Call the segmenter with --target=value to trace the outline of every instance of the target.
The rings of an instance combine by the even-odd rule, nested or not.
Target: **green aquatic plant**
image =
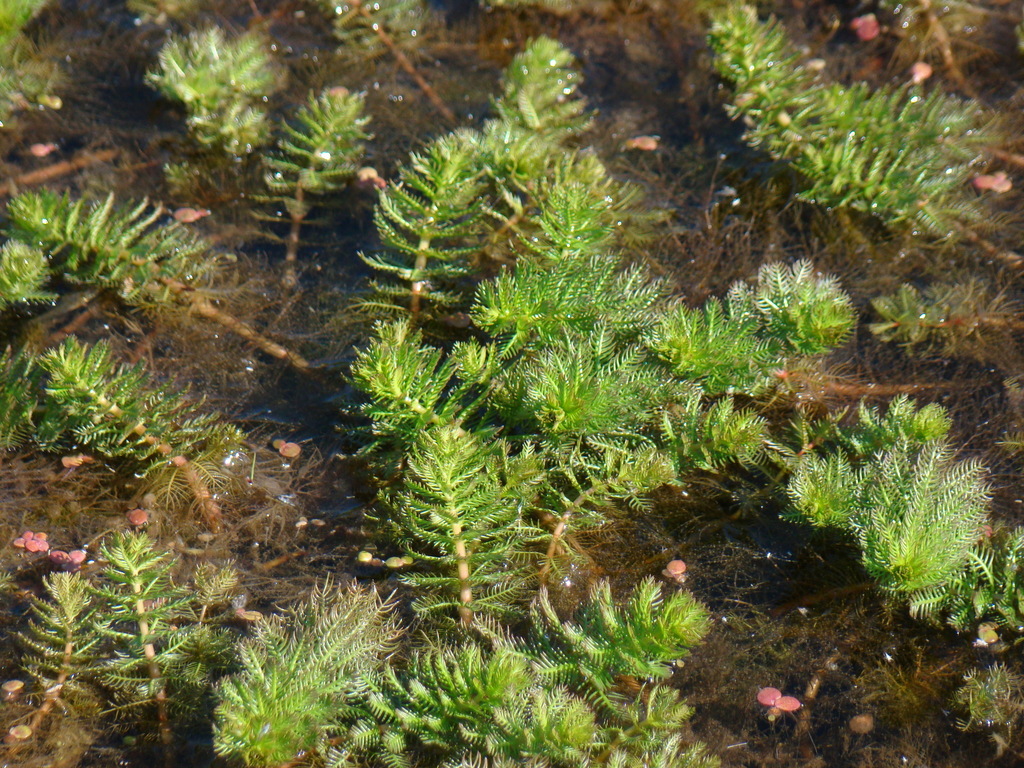
[[[698,309],[679,304],[668,312],[651,334],[649,344],[672,368],[676,375],[699,383],[708,394],[737,391],[756,393],[764,390],[787,371],[788,361],[818,355],[840,344],[850,332],[854,323],[852,305],[834,280],[816,277],[808,261],[791,267],[776,264],[761,268],[756,289],[740,282],[733,286],[724,302],[714,298]]]
[[[582,555],[575,534],[608,523],[621,507],[643,509],[647,494],[693,470],[754,459],[766,442],[765,423],[703,383],[692,367],[675,365],[664,350],[685,340],[671,320],[679,310],[666,304],[662,288],[645,273],[604,250],[607,240],[600,234],[604,207],[591,190],[573,186],[550,197],[565,202],[561,219],[553,214],[542,239],[509,270],[479,286],[470,318],[483,335],[445,350],[431,346],[406,322],[379,325],[369,346],[360,351],[351,372],[354,385],[364,393],[374,439],[368,448],[397,478],[384,500],[389,529],[414,558],[423,557],[440,572],[433,583],[445,589],[428,604],[459,608],[465,623],[479,593],[513,596],[520,565],[533,559],[543,580],[562,560]],[[722,333],[750,336],[772,353],[765,361],[780,369],[823,352],[842,341],[854,321],[848,298],[829,280],[816,277],[808,265],[764,267],[755,287],[734,286],[735,303],[750,319]],[[734,375],[736,393],[759,394],[783,377],[765,375],[753,381]],[[749,359],[736,359],[738,371],[750,368]],[[501,570],[482,564],[508,562]],[[508,443],[493,440],[498,433],[507,436]]]
[[[22,242],[12,240],[4,243],[0,248],[0,310],[22,303],[44,302],[52,300],[57,295],[45,289],[51,278],[48,259],[42,251]]]
[[[437,572],[407,574],[404,580],[423,590],[413,608],[422,613],[451,613],[453,606],[467,626],[478,613],[500,614],[512,605],[522,579],[519,552],[530,539],[542,535],[523,520],[523,485],[529,484],[538,472],[529,451],[510,461],[507,447],[500,443],[484,445],[474,436],[450,425],[423,432],[407,459],[408,465],[401,488],[385,497],[384,504],[398,537],[417,561],[433,567]]]
[[[493,104],[497,121],[505,126],[512,125],[530,132],[543,141],[561,144],[578,135],[590,125],[593,117],[586,108],[586,101],[579,96],[578,87],[582,79],[572,53],[554,39],[546,37],[540,37],[531,41],[524,51],[516,56],[507,68],[503,82],[503,93]]]
[[[32,621],[19,637],[23,652],[21,663],[39,685],[39,703],[28,718],[31,732],[39,732],[47,717],[66,709],[116,715],[122,719],[147,719],[152,713],[163,747],[170,752],[174,742],[173,723],[193,710],[208,710],[212,681],[226,672],[233,663],[233,637],[221,626],[226,615],[214,609],[231,601],[238,579],[223,569],[211,569],[191,583],[177,583],[170,573],[177,563],[170,553],[161,549],[144,533],[111,534],[101,545],[98,558],[105,564],[98,576],[88,578],[79,573],[56,573],[44,579],[45,597],[34,600]]]
[[[434,638],[404,649],[405,662],[390,657],[399,635],[393,606],[366,589],[318,588],[307,602],[281,619],[269,619],[241,646],[242,671],[224,680],[218,688],[215,741],[218,754],[238,758],[251,768],[269,768],[300,760],[326,760],[327,765],[378,764],[401,766],[454,765],[466,761],[529,761],[538,766],[649,766],[709,768],[715,764],[700,744],[687,744],[676,731],[693,713],[671,689],[658,685],[614,692],[601,686],[631,673],[663,679],[671,662],[687,653],[706,633],[706,614],[695,600],[678,592],[665,596],[662,588],[647,580],[619,607],[606,583],[595,588],[572,624],[563,624],[548,604],[533,614],[537,631],[521,641],[499,630],[488,645],[464,636],[450,636],[443,646]],[[557,639],[544,640],[544,632],[558,630]],[[583,662],[580,670],[569,669],[577,657]]]
[[[417,651],[404,669],[389,667],[373,686],[365,704],[365,713],[350,729],[346,751],[378,753],[388,765],[417,765],[410,757],[417,750],[438,751],[451,760],[466,760],[481,752],[491,759],[534,759],[547,766],[650,766],[667,736],[672,742],[673,766],[713,765],[699,745],[686,745],[670,736],[693,714],[673,690],[659,685],[596,696],[603,683],[638,671],[662,678],[666,663],[685,652],[704,635],[704,613],[692,598],[672,599],[662,605],[660,588],[647,581],[633,592],[625,609],[616,608],[607,584],[597,587],[577,616],[578,624],[563,625],[548,606],[533,616],[544,623],[525,641],[501,640],[490,650],[470,642],[454,647],[437,646]],[[547,630],[558,630],[557,640],[533,642]],[[570,669],[577,658],[583,668]]]
[[[10,0],[9,2],[5,2],[0,10],[0,60],[7,65],[11,62],[6,58],[13,44],[21,35],[25,26],[45,7],[50,0]]]
[[[1018,727],[1024,714],[1024,676],[1001,662],[982,669],[975,669],[965,676],[964,682],[953,695],[952,702],[955,708],[963,714],[957,725],[965,731],[976,731],[988,733],[997,746],[997,758],[1002,756],[1008,747],[1014,732]]]
[[[458,296],[448,289],[468,273],[468,257],[479,250],[485,228],[483,219],[487,211],[484,195],[484,185],[474,148],[462,133],[457,133],[434,141],[423,154],[416,153],[400,171],[398,183],[381,191],[373,219],[385,251],[361,258],[371,267],[399,279],[397,285],[375,281],[371,285],[374,296],[364,304],[368,309],[392,311],[396,308],[407,310],[414,318],[431,309],[442,309],[457,304]]]
[[[62,296],[77,288],[83,291],[79,306],[106,295],[126,304],[152,309],[181,307],[224,327],[275,358],[284,360],[301,369],[309,369],[309,363],[215,305],[200,288],[204,282],[228,257],[214,253],[211,244],[184,225],[170,218],[164,206],[150,204],[147,200],[119,203],[111,193],[100,203],[45,191],[20,193],[8,202],[7,242],[0,254],[0,284],[10,285],[18,291],[4,298],[7,305],[39,300],[40,295],[58,294]],[[42,265],[36,249],[43,253],[48,275],[38,273]]]
[[[912,352],[928,354],[933,353],[946,356],[967,355],[984,361],[997,360],[1005,356],[1005,345],[1010,335],[1022,326],[1015,316],[1014,306],[1005,295],[994,292],[978,278],[969,278],[955,283],[932,283],[922,290],[910,285],[902,285],[896,293],[872,299],[872,306],[882,320],[869,325],[870,330],[884,341],[895,342]]]
[[[842,453],[804,456],[788,485],[794,508],[791,517],[820,526],[837,528],[850,534],[859,545],[865,570],[885,592],[910,603],[913,613],[924,615],[939,613],[955,588],[955,582],[970,561],[972,550],[981,535],[986,520],[987,488],[982,479],[983,469],[974,462],[956,462],[947,444],[932,441],[919,446],[904,440],[856,465]]]
[[[294,263],[297,259],[301,228],[309,213],[314,198],[336,192],[355,176],[364,151],[364,142],[371,137],[363,130],[369,119],[363,113],[363,95],[349,93],[345,88],[332,88],[310,96],[306,104],[297,111],[292,122],[283,124],[276,151],[263,156],[267,170],[264,179],[272,201],[284,206],[290,219],[290,228],[286,241],[286,284],[295,285]]]
[[[86,347],[71,336],[59,346],[38,357],[24,351],[0,354],[0,448],[7,449],[29,443],[46,452],[89,452],[93,458],[126,463],[152,483],[168,499],[185,492],[198,505],[207,525],[217,529],[221,523],[221,511],[209,488],[223,483],[222,458],[241,443],[241,433],[214,415],[201,413],[183,392],[153,382],[141,364],[133,366],[118,365],[105,342]]]
[[[543,589],[531,609],[531,631],[527,640],[516,646],[534,662],[537,670],[546,680],[578,690],[587,690],[589,700],[614,711],[616,705],[616,690],[628,679],[636,683],[667,678],[670,673],[670,665],[684,658],[709,630],[709,618],[703,607],[686,591],[670,591],[666,596],[664,587],[649,578],[639,583],[623,606],[616,605],[608,582],[603,581],[594,586],[587,601],[575,613],[571,620],[562,621],[552,606],[547,591]]]
[[[271,94],[276,87],[278,76],[262,35],[251,32],[229,40],[218,26],[190,33],[187,37],[172,36],[160,50],[158,67],[147,74],[147,80],[167,97],[183,103],[187,112],[186,124],[190,135],[201,147],[233,156],[242,156],[267,143],[270,137],[270,128],[263,99]]]
[[[383,601],[374,591],[358,588],[340,588],[328,582],[316,588],[309,599],[284,616],[269,618],[258,624],[252,636],[244,641],[239,648],[241,671],[223,680],[217,688],[218,705],[215,715],[214,746],[219,755],[240,759],[246,766],[280,766],[304,756],[326,753],[330,739],[352,715],[355,702],[363,696],[394,646],[399,633],[392,611],[393,603]]]
[[[418,316],[433,304],[436,312],[465,309],[466,286],[475,262],[501,235],[512,235],[538,193],[538,186],[564,157],[564,144],[588,125],[590,117],[577,93],[579,74],[572,68],[574,58],[563,46],[548,38],[537,38],[506,69],[504,95],[493,103],[498,117],[488,121],[480,131],[465,129],[438,138],[400,170],[400,184],[382,191],[374,218],[384,251],[362,258],[395,282],[374,281],[366,307],[379,312],[399,310]],[[581,183],[609,186],[596,170],[595,162],[563,164],[560,175],[565,182],[575,168]]]
[[[719,73],[734,86],[735,94],[728,112],[747,121],[746,142],[791,165],[801,177],[799,198],[827,207],[849,208],[879,217],[886,225],[910,228],[938,238],[960,238],[966,229],[990,218],[981,199],[968,194],[968,183],[983,148],[998,144],[999,132],[977,104],[949,96],[938,90],[927,93],[916,87],[872,89],[861,82],[848,86],[824,82],[818,73],[806,66],[778,20],[760,22],[754,9],[737,3],[714,15],[710,39]]]

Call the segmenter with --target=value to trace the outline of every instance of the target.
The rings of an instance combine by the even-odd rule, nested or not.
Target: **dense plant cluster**
[[[166,765],[183,764],[185,740],[203,743],[207,759],[254,768],[512,768],[714,768],[723,759],[691,732],[701,663],[764,632],[757,604],[729,597],[728,573],[688,577],[675,553],[717,537],[764,564],[782,534],[793,571],[827,561],[846,581],[793,607],[864,591],[889,631],[901,619],[917,633],[943,623],[975,639],[979,662],[951,659],[943,689],[963,731],[987,733],[1001,756],[1012,753],[1024,706],[1020,665],[1006,650],[1024,628],[1024,530],[991,509],[1000,490],[981,462],[958,451],[951,412],[902,393],[880,406],[830,372],[844,345],[895,341],[912,350],[990,360],[979,344],[1017,331],[1014,303],[979,280],[925,284],[896,276],[870,302],[802,256],[780,248],[721,292],[697,289],[659,266],[657,248],[709,238],[738,216],[709,201],[700,228],[678,225],[682,207],[670,193],[645,202],[646,177],[662,160],[613,158],[582,93],[581,62],[553,36],[528,39],[507,65],[483,119],[464,125],[423,74],[422,38],[442,32],[438,17],[415,0],[326,2],[267,14],[254,2],[249,32],[229,35],[192,0],[132,0],[139,26],[166,27],[143,81],[183,109],[155,173],[168,199],[191,200],[230,180],[223,196],[253,201],[247,217],[282,229],[251,236],[285,243],[284,296],[261,284],[263,304],[248,315],[274,329],[295,306],[320,318],[297,259],[313,211],[361,199],[367,230],[349,253],[373,273],[359,297],[344,295],[362,333],[336,376],[233,315],[227,236],[201,236],[209,210],[161,205],[84,185],[61,192],[7,186],[0,255],[0,457],[15,489],[22,467],[59,458],[63,473],[35,484],[56,495],[86,463],[103,475],[90,505],[40,504],[51,527],[93,515],[73,552],[51,550],[39,511],[17,513],[36,527],[13,539],[0,572],[2,598],[25,606],[4,619],[18,647],[2,660],[19,676],[5,685],[4,759],[73,764],[62,728],[87,745],[114,724],[157,741]],[[794,47],[780,20],[760,21],[754,8],[727,3],[711,10],[709,43],[715,68],[734,90],[726,112],[745,121],[744,141],[797,173],[798,197],[850,221],[851,209],[931,247],[992,247],[974,231],[993,216],[977,175],[1005,137],[977,104],[929,87],[832,83]],[[358,466],[358,523],[300,516],[294,493],[260,472],[262,426],[249,435],[138,358],[162,355],[159,321],[172,313],[210,321],[307,378],[285,385],[341,409],[345,468]],[[379,82],[352,92],[333,75],[385,54],[443,121],[414,147],[388,180],[362,163],[377,152]],[[0,121],[43,100],[48,88],[30,60],[43,2],[20,0],[0,8]],[[772,735],[790,733],[810,755],[814,702],[853,638],[804,681],[804,703],[775,689],[752,673],[798,667],[769,643],[750,658],[750,701],[763,703]],[[955,2],[942,9],[918,1],[879,6],[905,28],[904,45],[964,83],[948,28],[988,14]],[[288,88],[306,65],[274,34],[317,10],[333,56],[300,90]],[[89,318],[98,306],[151,333],[130,364]],[[557,20],[611,11],[556,2],[486,2],[489,14]],[[268,574],[308,555],[298,599],[281,599]],[[607,552],[617,537],[655,555],[628,569]],[[621,153],[657,151],[659,135],[620,142]],[[107,505],[139,507],[118,525],[101,519]],[[300,446],[277,439],[275,459],[297,459]],[[145,506],[160,508],[167,522],[148,531]],[[284,554],[261,558],[260,544],[277,536]],[[238,424],[260,423],[265,411],[238,409]],[[861,308],[878,320],[857,336]],[[317,561],[316,548],[338,545],[338,554]],[[770,728],[743,723],[753,742]],[[367,550],[351,558],[346,547],[365,538]],[[56,317],[84,312],[55,331]]]

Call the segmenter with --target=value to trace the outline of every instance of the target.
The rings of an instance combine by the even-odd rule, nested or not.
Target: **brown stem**
[[[975,99],[976,93],[967,81],[957,65],[952,50],[951,40],[948,33],[931,6],[931,0],[921,0],[920,5],[924,9],[929,29],[929,33],[935,40],[944,65],[952,78],[967,95]]]
[[[768,614],[773,618],[778,618],[797,608],[804,607],[818,603],[861,593],[867,591],[875,586],[875,582],[861,582],[856,584],[830,589],[810,595],[806,595],[773,608]]]
[[[46,342],[47,346],[53,346],[58,344],[67,337],[75,333],[79,330],[91,319],[100,315],[100,307],[95,303],[89,303],[82,312],[77,315],[70,321],[62,327],[49,335]]]
[[[304,190],[301,184],[296,187],[295,198],[296,205],[291,214],[291,227],[286,241],[285,274],[283,280],[284,285],[289,288],[294,288],[297,283],[296,270],[296,265],[300,239],[300,230],[305,217],[304,196]]]
[[[173,758],[171,747],[173,740],[173,733],[170,726],[167,708],[167,699],[166,686],[163,681],[161,671],[156,659],[155,647],[152,642],[145,642],[143,646],[144,654],[150,679],[154,681],[160,681],[160,687],[154,699],[157,709],[160,738],[164,748],[165,764],[169,766],[173,765]],[[136,603],[140,639],[144,640],[150,635],[148,621],[144,618],[148,613],[144,600],[140,598]],[[141,594],[141,585],[136,581],[132,586],[135,594]]]
[[[287,362],[294,367],[306,373],[312,373],[312,365],[301,356],[270,340],[243,322],[217,308],[210,300],[187,285],[175,279],[163,277],[158,280],[178,298],[191,307],[197,314],[226,328],[273,357]]]
[[[470,570],[467,549],[462,534],[462,523],[455,523],[452,528],[455,541],[455,552],[457,564],[457,574],[460,584],[460,601],[459,612],[462,623],[466,626],[472,625],[474,616],[471,606],[472,600],[472,588],[470,582]]]
[[[267,572],[293,559],[304,556],[306,551],[302,549],[297,549],[295,551],[281,555],[269,561],[259,564],[255,566],[256,570],[263,572]]]
[[[569,505],[561,516],[552,533],[552,537],[545,556],[545,561],[540,570],[539,577],[542,583],[546,580],[554,559],[558,551],[568,523],[574,513],[579,510],[588,498],[599,489],[599,485],[594,485],[582,493]]]
[[[219,532],[222,528],[223,518],[219,504],[215,501],[207,485],[194,467],[194,463],[182,456],[177,456],[172,462],[181,468],[184,477],[194,496],[199,502],[205,524],[213,532]]]
[[[109,161],[118,155],[119,151],[115,149],[108,149],[95,152],[85,152],[70,160],[62,161],[49,166],[20,175],[11,180],[0,183],[0,196],[5,196],[15,193],[19,187],[37,185],[63,176],[93,165]]]
[[[420,89],[431,103],[446,120],[452,123],[457,122],[457,118],[453,111],[440,98],[431,86],[419,73],[411,62],[399,48],[389,34],[384,30],[383,25],[377,23],[372,20],[372,13],[363,5],[362,0],[350,0],[351,4],[360,15],[371,22],[371,27],[381,41],[389,50],[401,68],[412,77]]]

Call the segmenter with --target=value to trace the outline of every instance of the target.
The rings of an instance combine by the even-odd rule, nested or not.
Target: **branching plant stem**
[[[372,15],[361,0],[349,0],[352,7],[364,18],[370,21],[372,29],[381,41],[389,50],[398,64],[416,83],[428,100],[447,121],[453,124],[457,122],[457,118],[453,111],[444,103],[433,88],[422,76],[404,53],[400,50],[391,37],[384,29],[382,25],[373,22]]]

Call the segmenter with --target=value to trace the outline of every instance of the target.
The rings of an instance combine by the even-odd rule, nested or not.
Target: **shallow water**
[[[0,135],[1,175],[12,180],[57,163],[114,148],[117,156],[48,180],[47,187],[86,196],[144,197],[212,212],[192,225],[233,257],[210,287],[234,315],[318,364],[316,377],[303,376],[218,328],[186,313],[166,316],[101,303],[92,314],[60,313],[41,330],[26,323],[39,309],[16,309],[0,315],[4,346],[41,338],[75,320],[82,340],[109,339],[117,354],[191,390],[246,431],[246,448],[230,467],[237,480],[222,497],[228,524],[212,536],[195,517],[156,510],[148,529],[189,566],[232,561],[242,572],[247,608],[274,613],[328,575],[398,586],[388,569],[356,563],[363,548],[385,557],[397,551],[363,519],[375,492],[355,451],[362,445],[357,420],[339,413],[352,394],[342,375],[371,324],[353,308],[370,272],[356,254],[378,246],[372,219],[374,190],[349,187],[317,209],[299,252],[299,289],[291,296],[280,284],[286,227],[259,199],[260,165],[249,160],[207,169],[186,194],[170,190],[161,169],[189,152],[181,108],[159,98],[143,79],[169,31],[214,23],[234,32],[261,27],[275,46],[283,84],[269,101],[276,116],[324,85],[364,92],[373,135],[364,162],[391,180],[410,152],[449,128],[393,58],[336,49],[328,24],[311,3],[209,0],[187,21],[143,21],[117,1],[55,2],[28,28],[44,55],[61,62],[60,109],[34,108],[16,114]],[[579,2],[575,12],[480,10],[468,2],[445,7],[409,47],[416,66],[466,126],[485,119],[503,68],[529,37],[547,33],[569,47],[582,61],[584,94],[599,114],[585,140],[620,177],[641,183],[651,204],[670,214],[633,253],[692,304],[719,294],[769,261],[809,258],[853,296],[862,320],[854,337],[822,363],[828,386],[810,386],[801,395],[805,408],[843,409],[864,398],[881,405],[901,391],[950,409],[955,445],[990,468],[993,518],[1014,526],[1024,522],[1021,459],[996,443],[1024,425],[1019,332],[1011,325],[973,341],[955,355],[913,355],[870,334],[871,299],[906,283],[975,276],[1002,294],[1015,320],[1024,297],[1020,273],[973,246],[946,247],[886,232],[873,220],[846,220],[795,201],[792,179],[741,141],[742,130],[722,109],[728,93],[709,67],[704,22],[688,2]],[[777,498],[758,495],[765,478],[739,473],[658,497],[654,513],[634,525],[604,531],[592,546],[602,571],[570,573],[560,595],[567,605],[599,574],[624,587],[680,556],[689,565],[686,586],[711,609],[715,628],[672,677],[696,710],[690,729],[728,766],[1019,766],[1024,745],[1016,731],[1000,753],[986,734],[961,732],[947,700],[969,670],[998,660],[1020,670],[1020,654],[1012,639],[979,650],[972,636],[914,621],[867,586],[856,553],[845,543],[779,520]],[[26,529],[47,531],[67,549],[92,544],[142,501],[136,480],[95,465],[67,471],[53,455],[19,454],[0,456],[0,567],[13,575],[17,591],[2,604],[0,636],[25,626],[28,594],[38,592],[46,564],[5,545]],[[854,4],[773,3],[797,40],[825,59],[835,77],[881,84],[905,77],[892,34],[863,44],[847,29]],[[154,752],[133,726],[118,732],[104,718],[67,717],[44,751],[23,751],[0,765],[151,765]],[[965,65],[966,76],[983,103],[1019,124],[1021,67],[1009,25],[996,19],[970,38],[986,56]],[[999,250],[1020,246],[1019,195],[1011,190],[996,203],[1008,220],[984,236]],[[802,711],[770,721],[754,696],[768,684],[804,699]],[[179,765],[213,764],[208,724],[199,723],[179,750]],[[20,675],[15,643],[0,646],[0,677]],[[0,705],[3,730],[26,712],[18,701]],[[289,460],[273,448],[274,439],[297,442],[303,453]],[[851,731],[850,718],[869,713],[875,722],[869,734]],[[626,148],[627,139],[657,135],[652,152]],[[32,145],[57,145],[46,157],[34,157]]]

